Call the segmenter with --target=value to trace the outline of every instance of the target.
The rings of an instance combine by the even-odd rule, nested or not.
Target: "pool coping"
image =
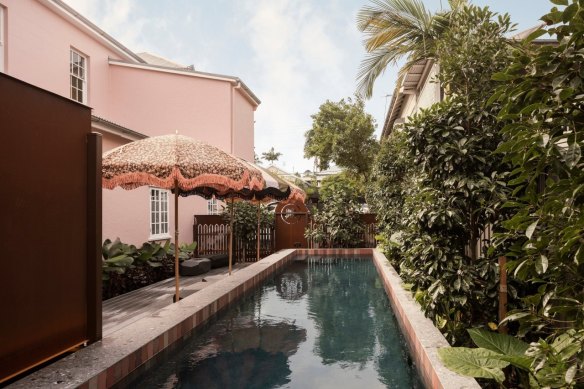
[[[415,302],[411,292],[406,290],[400,277],[384,255],[377,249],[372,250],[373,260],[384,285],[394,312],[406,341],[419,373],[426,387],[449,389],[453,388],[468,389],[480,389],[480,386],[474,378],[463,376],[453,372],[444,366],[438,355],[438,349],[451,346],[429,318],[425,316],[419,304]]]
[[[444,367],[437,356],[437,348],[449,347],[446,340],[423,313],[412,297],[402,286],[401,280],[382,253],[375,249],[286,249],[271,255],[191,295],[177,303],[163,308],[155,314],[143,318],[64,358],[9,385],[11,389],[61,388],[103,389],[111,387],[142,366],[151,364],[159,353],[175,344],[179,340],[188,338],[194,329],[201,327],[215,315],[258,287],[265,279],[276,274],[284,266],[300,255],[364,255],[371,256],[382,281],[403,334],[406,338],[413,359],[425,385],[430,388],[481,388],[474,379],[460,376]]]
[[[383,253],[376,249],[298,249],[295,254],[306,255],[371,255],[375,266],[383,284],[399,326],[408,346],[411,356],[414,361],[420,377],[427,388],[440,389],[480,389],[480,386],[474,378],[462,376],[453,372],[444,366],[440,360],[437,352],[439,348],[451,347],[442,334],[424,314],[419,304],[415,302],[411,292],[406,290],[400,277]]]

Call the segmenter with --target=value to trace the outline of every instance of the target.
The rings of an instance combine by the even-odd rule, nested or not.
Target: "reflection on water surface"
[[[374,266],[369,260],[351,259],[311,258],[306,261],[293,263],[280,275],[269,281],[237,306],[231,308],[201,333],[189,340],[176,351],[167,355],[165,361],[127,385],[131,387],[150,388],[407,388],[423,388],[409,361],[407,351]]]

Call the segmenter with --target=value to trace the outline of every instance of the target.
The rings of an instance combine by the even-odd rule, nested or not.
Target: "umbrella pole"
[[[229,275],[231,275],[232,271],[232,266],[233,246],[233,228],[234,210],[234,206],[233,197],[231,200],[230,221],[230,226],[229,247]]]
[[[179,267],[179,245],[178,238],[179,232],[178,221],[179,217],[178,212],[178,193],[179,189],[177,180],[175,180],[175,197],[174,201],[175,215],[175,235],[174,239],[175,247],[175,291],[174,302],[178,302],[180,299],[180,295],[179,286],[180,282]]]
[[[257,207],[257,251],[256,260],[259,261],[260,259],[260,203],[258,200]]]

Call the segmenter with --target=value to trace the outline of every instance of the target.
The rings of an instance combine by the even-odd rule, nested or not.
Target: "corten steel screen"
[[[96,251],[101,237],[101,189],[95,187],[99,180],[96,171],[100,167],[101,143],[95,145],[96,134],[91,135],[91,112],[89,108],[4,75],[0,73],[0,132],[1,136],[0,169],[0,200],[2,215],[0,223],[1,251],[0,286],[0,381],[86,341],[93,341],[100,337],[101,325],[100,297],[97,296],[99,275],[96,271],[99,257]]]
[[[304,204],[296,203],[290,203],[280,202],[277,206],[275,212],[276,239],[275,246],[275,251],[291,248],[308,248],[308,243],[304,235],[309,221],[309,215],[308,210]]]

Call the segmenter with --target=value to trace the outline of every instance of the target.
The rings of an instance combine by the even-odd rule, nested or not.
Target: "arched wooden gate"
[[[309,222],[309,212],[306,206],[302,203],[284,203],[282,202],[277,205],[275,212],[275,251],[283,249],[294,248],[307,248],[308,244],[307,240],[304,236],[305,230]]]

